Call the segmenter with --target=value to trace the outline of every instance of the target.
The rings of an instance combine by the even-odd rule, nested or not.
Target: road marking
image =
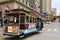
[[[57,31],[57,29],[54,29],[54,31]]]
[[[22,38],[25,36],[23,35],[21,36],[19,37]]]
[[[50,28],[46,31],[51,31],[51,28]]]

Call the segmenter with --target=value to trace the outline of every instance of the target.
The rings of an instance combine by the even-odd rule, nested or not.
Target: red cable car
[[[36,29],[37,21],[37,19],[38,15],[32,12],[29,12],[25,10],[21,9],[13,9],[13,11],[12,9],[10,13],[6,13],[4,19],[5,19],[4,22],[4,28],[3,26],[4,30],[4,33],[2,34],[12,36],[13,35],[14,36],[19,35],[23,35],[28,34],[34,32],[35,32],[39,29]]]

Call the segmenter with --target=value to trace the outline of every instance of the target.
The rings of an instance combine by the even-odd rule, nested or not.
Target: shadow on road
[[[26,38],[28,38],[41,33],[37,32],[36,33],[32,33],[25,36],[26,37],[21,38],[21,40],[26,40]]]
[[[24,37],[23,38],[11,37],[4,38],[4,40],[27,40],[25,39],[35,35],[40,34],[38,31],[37,33],[33,33],[29,35],[27,35]]]
[[[14,37],[6,37],[8,38],[4,38],[4,40],[20,40],[20,38]]]

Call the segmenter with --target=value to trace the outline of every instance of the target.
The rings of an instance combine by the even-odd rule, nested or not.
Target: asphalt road
[[[46,28],[48,29],[44,28],[45,29],[47,29],[42,31],[43,32],[33,34],[22,39],[18,38],[11,37],[7,36],[3,36],[2,34],[2,30],[0,33],[0,40],[60,40],[60,23],[56,22],[55,22],[51,24],[50,23],[50,28]]]
[[[52,23],[46,27],[50,26],[51,27],[46,29],[45,27],[46,30],[42,31],[42,32],[28,37],[23,40],[60,40],[60,23],[56,22]]]

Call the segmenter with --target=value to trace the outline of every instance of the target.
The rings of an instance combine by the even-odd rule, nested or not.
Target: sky
[[[57,15],[60,15],[60,0],[52,0],[52,8],[57,8]]]

